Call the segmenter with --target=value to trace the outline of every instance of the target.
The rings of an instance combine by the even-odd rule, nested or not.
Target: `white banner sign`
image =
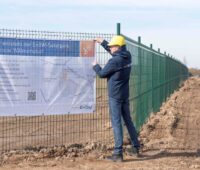
[[[0,38],[0,116],[11,116],[15,115],[20,116],[24,115],[27,116],[31,115],[65,114],[88,113],[92,113],[95,108],[95,75],[91,64],[94,59],[94,43],[91,41],[69,41],[47,40],[19,39],[9,38]]]

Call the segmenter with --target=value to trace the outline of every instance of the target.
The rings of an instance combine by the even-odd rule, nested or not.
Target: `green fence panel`
[[[188,78],[188,68],[180,62],[173,58],[161,53],[160,50],[156,51],[152,47],[148,47],[141,43],[141,39],[139,36],[138,41],[133,40],[128,37],[123,35],[126,39],[127,44],[127,48],[132,55],[132,63],[133,63],[130,81],[130,105],[132,116],[138,131],[143,124],[144,124],[150,113],[159,111],[160,108],[163,102],[165,102],[170,95],[179,87],[181,82]]]

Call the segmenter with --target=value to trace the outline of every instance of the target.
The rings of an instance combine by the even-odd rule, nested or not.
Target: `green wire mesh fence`
[[[14,149],[23,149],[29,147],[42,146],[46,147],[58,145],[64,145],[74,143],[99,142],[109,142],[112,137],[112,131],[109,118],[109,114],[107,92],[107,85],[105,79],[99,79],[97,76],[96,81],[96,111],[91,114],[62,115],[36,116],[0,116],[0,150],[3,151]],[[149,113],[158,111],[161,105],[173,91],[179,87],[179,84],[187,78],[188,72],[187,67],[178,61],[156,51],[146,46],[127,37],[126,38],[128,50],[131,52],[133,64],[130,82],[130,107],[132,114],[132,116],[138,130],[149,116]],[[109,41],[114,34],[88,33],[67,33],[57,32],[35,31],[14,30],[0,29],[0,37],[14,38],[33,39],[67,40],[92,40],[97,37],[101,37]],[[96,44],[96,56],[101,66],[104,66],[110,57],[110,55],[100,46]]]
[[[148,47],[142,44],[139,36],[138,42],[131,39],[125,36],[126,37],[127,45],[128,50],[131,52],[133,65],[132,68],[132,72],[130,80],[130,103],[132,115],[138,130],[145,122],[151,112],[157,112],[162,104],[175,90],[179,88],[181,83],[188,77],[188,68],[180,62],[173,58],[172,58],[165,54],[160,53],[160,50],[156,51],[152,49],[152,45]]]

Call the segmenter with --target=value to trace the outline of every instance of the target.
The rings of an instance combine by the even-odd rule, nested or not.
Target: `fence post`
[[[164,101],[166,101],[167,97],[166,93],[167,95],[166,90],[166,85],[167,87],[166,82],[167,82],[166,79],[166,73],[167,67],[166,69],[167,65],[166,67],[167,63],[166,65],[167,59],[166,50],[164,53],[165,57],[164,55]]]
[[[137,111],[136,115],[137,113],[136,121],[137,119],[136,124],[138,131],[141,124],[141,120],[142,116],[141,113],[142,115],[141,110],[142,109],[141,106],[142,97],[141,94],[141,84],[142,86],[141,81],[141,76],[142,70],[141,59],[142,55],[141,48],[141,38],[139,35],[138,40],[138,45],[139,43],[138,50],[138,77],[139,75],[138,80],[139,80],[138,85],[139,86],[138,89],[138,95],[139,95],[137,107]]]
[[[119,23],[117,23],[117,35],[120,35],[121,33],[121,24]]]
[[[167,60],[168,60],[167,64],[168,64],[167,72],[168,76],[168,81],[167,79],[168,83],[168,92],[167,96],[169,97],[170,93],[170,75],[171,77],[170,72],[170,64],[171,66],[170,59],[170,55],[168,52]]]
[[[151,57],[152,67],[151,65],[152,69],[151,71],[152,71],[151,75],[152,74],[151,78],[152,80],[151,79],[152,83],[151,81],[152,91],[152,104],[151,102],[152,106],[152,112],[154,112],[154,57],[153,48],[153,44],[150,44],[150,47],[152,51],[151,50],[152,54],[152,59]]]

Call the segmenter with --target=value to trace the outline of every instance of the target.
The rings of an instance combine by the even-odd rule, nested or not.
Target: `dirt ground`
[[[177,170],[200,169],[200,105],[199,107],[200,99],[200,77],[192,77],[184,83],[183,87],[182,87],[172,95],[166,103],[164,103],[159,112],[151,115],[147,122],[142,128],[140,134],[140,139],[144,146],[142,149],[140,157],[138,158],[128,155],[126,148],[130,148],[130,145],[125,145],[124,158],[124,162],[120,163],[116,163],[105,161],[104,157],[112,153],[112,145],[108,145],[95,143],[81,144],[76,144],[68,146],[63,146],[51,148],[29,148],[29,150],[19,151],[12,151],[2,154],[0,158],[1,162],[0,170],[2,169],[9,170],[11,169],[16,170],[22,169],[33,170],[42,170],[46,169],[51,170],[117,170],[115,169],[124,170],[158,170],[162,169],[167,170]]]
[[[64,158],[65,159],[59,160],[52,159],[48,160],[42,160],[35,162],[23,162],[16,164],[12,164],[6,165],[0,168],[0,169],[11,170],[9,169],[18,170],[22,169],[33,170],[42,170],[46,169],[51,170],[117,170],[115,169],[124,170],[158,170],[162,169],[169,170],[176,170],[183,169],[181,170],[196,169],[200,169],[200,158],[196,153],[192,152],[191,153],[187,152],[170,152],[158,151],[160,152],[144,153],[143,152],[144,157],[142,158],[136,158],[128,156],[125,157],[125,161],[123,163],[119,163],[107,162],[104,160],[99,160],[95,158],[91,157],[79,158],[69,160]]]

